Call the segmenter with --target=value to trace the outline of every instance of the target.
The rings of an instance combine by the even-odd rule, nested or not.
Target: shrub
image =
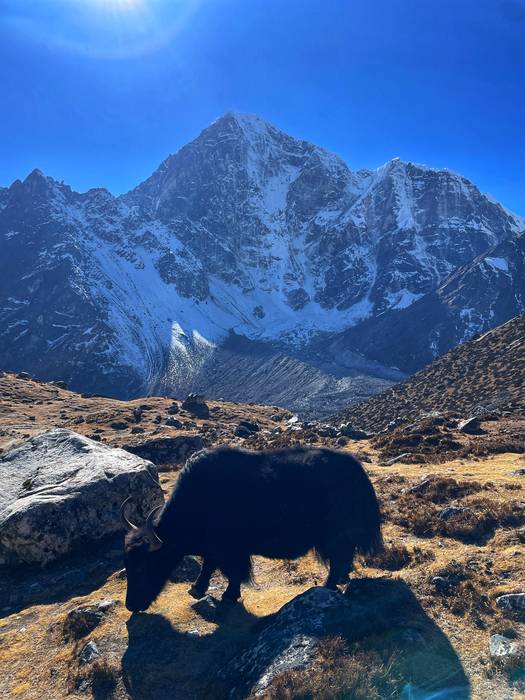
[[[405,545],[393,544],[391,545],[385,545],[382,551],[374,555],[364,557],[363,559],[367,566],[384,570],[395,571],[399,570],[409,565],[412,559],[412,555]]]

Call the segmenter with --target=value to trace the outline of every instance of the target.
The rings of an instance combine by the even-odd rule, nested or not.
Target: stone
[[[128,423],[125,421],[115,421],[110,424],[111,429],[119,431],[124,430],[125,430],[129,427]]]
[[[64,636],[71,638],[79,638],[86,635],[98,626],[103,620],[109,611],[117,605],[117,601],[110,599],[106,599],[97,604],[78,606],[69,611],[63,625]]]
[[[400,454],[395,457],[384,462],[385,466],[391,466],[397,463],[411,463],[413,458],[413,454],[408,452]]]
[[[355,440],[360,440],[367,439],[371,436],[367,432],[357,429],[350,423],[342,423],[339,427],[340,434],[348,438]]]
[[[500,596],[496,598],[496,604],[499,609],[508,612],[525,611],[525,593],[513,593],[511,594],[505,594]]]
[[[23,371],[16,374],[16,376],[17,378],[25,380],[31,380],[32,378],[31,374]]]
[[[67,390],[68,386],[66,382],[61,380],[57,380],[49,382],[49,385],[52,386],[62,389]]]
[[[481,429],[480,419],[476,417],[471,417],[471,418],[458,422],[457,428],[460,432],[472,435],[477,435],[483,432]]]
[[[79,661],[81,665],[86,665],[84,664],[90,663],[100,656],[100,652],[95,642],[91,640],[86,643],[82,649],[79,655]]]
[[[205,419],[209,418],[209,408],[204,399],[204,395],[200,394],[190,393],[181,405],[182,409],[188,412],[196,417]]]
[[[124,449],[132,453],[150,461],[157,465],[168,465],[182,463],[193,453],[200,450],[205,446],[203,438],[199,435],[192,435],[184,434],[173,437],[163,437],[151,439],[135,445],[125,445]]]
[[[139,523],[151,509],[164,502],[155,465],[121,449],[114,449],[66,429],[57,428],[29,439],[0,458],[0,567],[27,564],[45,565],[61,556],[84,547],[86,542],[93,542],[122,530],[119,512],[121,503],[129,496],[134,496],[129,508],[129,517]]]
[[[299,422],[299,417],[296,415],[294,415],[287,420],[287,424],[291,426],[292,425],[294,425]]]
[[[511,472],[511,475],[516,476],[525,476],[525,468],[521,468]]]
[[[141,434],[145,433],[145,429],[139,426],[133,426],[131,430],[131,433],[134,434]]]
[[[501,634],[492,634],[489,640],[489,654],[492,661],[498,665],[504,667],[514,664],[525,656],[523,646],[517,642],[509,639]]]
[[[184,426],[183,422],[176,418],[170,417],[168,417],[165,422],[165,425],[171,427],[178,429],[182,429]]]
[[[233,430],[233,434],[238,437],[244,438],[248,438],[252,436],[253,433],[247,428],[246,427],[241,425],[237,425]]]
[[[427,491],[433,481],[430,479],[423,479],[422,481],[415,485],[409,488],[408,491],[410,493],[423,493]]]
[[[270,416],[270,419],[274,422],[280,422],[283,420],[284,416],[280,414],[274,414]]]
[[[175,402],[174,402],[168,407],[167,412],[170,415],[174,415],[180,412],[178,411],[180,410],[178,404]]]
[[[472,513],[472,509],[467,507],[449,506],[440,511],[437,516],[439,518],[446,521],[452,518],[468,515]]]
[[[247,648],[228,663],[218,674],[221,679],[227,681],[230,687],[229,698],[242,698],[262,694],[272,681],[279,675],[289,670],[306,668],[314,657],[319,647],[323,634],[327,634],[329,620],[338,616],[342,610],[349,607],[349,603],[341,593],[321,587],[313,587],[301,594],[283,606],[272,618],[270,622]]]
[[[257,422],[248,420],[241,420],[238,425],[246,428],[252,433],[258,432],[261,430],[260,426]]]
[[[140,406],[138,407],[134,407],[133,412],[133,417],[135,422],[138,423],[141,421],[143,412],[141,407]]]
[[[450,595],[456,587],[459,582],[459,578],[453,575],[443,576],[440,575],[432,577],[431,582],[434,586],[437,593],[441,595]]]

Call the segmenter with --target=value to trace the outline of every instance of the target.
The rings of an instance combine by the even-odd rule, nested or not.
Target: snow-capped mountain
[[[205,129],[195,140],[165,160],[151,177],[129,193],[116,198],[101,188],[81,194],[37,171],[0,192],[0,367],[28,370],[44,378],[65,378],[76,388],[126,396],[160,387],[178,393],[204,381],[202,372],[231,333],[254,341],[278,344],[280,350],[338,378],[358,372],[393,379],[394,374],[354,356],[350,364],[308,352],[320,334],[338,337],[345,330],[394,309],[404,309],[438,288],[454,271],[525,228],[525,222],[482,193],[471,182],[451,172],[393,160],[374,171],[351,171],[339,157],[307,142],[294,139],[258,117],[228,113]]]
[[[352,348],[377,361],[395,365],[407,374],[418,370],[452,348],[511,319],[525,311],[525,233],[510,238],[491,248],[450,275],[437,290],[426,295],[409,307],[399,311],[390,311],[344,332],[333,345]]]

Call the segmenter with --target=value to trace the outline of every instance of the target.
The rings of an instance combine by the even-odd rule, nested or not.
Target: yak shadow
[[[225,699],[229,694],[228,685],[217,677],[218,672],[249,640],[261,623],[261,619],[251,614],[240,604],[231,609],[208,615],[205,611],[202,616],[205,620],[212,619],[218,626],[208,634],[190,630],[182,632],[176,629],[165,616],[155,613],[133,613],[127,622],[128,634],[128,647],[122,658],[122,677],[129,696],[134,700],[161,700],[174,698]]]
[[[102,586],[109,577],[124,566],[122,535],[112,535],[94,544],[87,544],[76,552],[60,559],[43,569],[32,566],[25,567],[6,572],[0,579],[0,619],[35,604],[50,604],[66,601],[74,597],[88,594]]]
[[[129,639],[128,647],[122,659],[122,675],[129,696],[135,700],[200,697],[220,700],[230,697],[247,697],[251,688],[261,675],[261,669],[247,667],[242,670],[242,679],[230,662],[261,639],[261,633],[278,621],[280,612],[261,619],[240,606],[217,617],[215,629],[205,635],[195,630],[179,631],[163,615],[143,613],[132,615],[127,623]],[[438,626],[425,612],[407,584],[400,580],[383,579],[355,579],[350,583],[340,609],[336,607],[318,633],[320,641],[327,636],[343,637],[351,651],[357,644],[361,650],[393,659],[394,671],[401,679],[399,697],[409,700],[467,700],[470,696],[470,684],[454,648]],[[285,629],[282,634],[272,635],[271,659],[265,658],[266,668],[288,649],[291,639]],[[233,670],[237,677],[228,677],[228,667]]]

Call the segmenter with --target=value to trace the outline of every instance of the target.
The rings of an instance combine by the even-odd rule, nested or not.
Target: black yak
[[[145,526],[139,528],[126,520],[123,503],[122,516],[130,530],[125,538],[125,561],[127,576],[126,607],[132,611],[145,610],[158,596],[173,570],[187,554],[203,557],[202,571],[189,592],[196,597],[205,596],[213,572],[218,569],[228,578],[228,585],[222,597],[223,602],[234,602],[240,598],[240,585],[251,578],[251,555],[259,555],[270,558],[295,559],[313,549],[319,558],[330,567],[325,586],[332,588],[347,581],[356,552],[366,554],[377,552],[382,544],[379,507],[373,487],[361,464],[350,454],[325,448],[297,447],[256,452],[225,447],[199,451],[188,460],[170,497],[154,525],[157,509],[149,515]]]

